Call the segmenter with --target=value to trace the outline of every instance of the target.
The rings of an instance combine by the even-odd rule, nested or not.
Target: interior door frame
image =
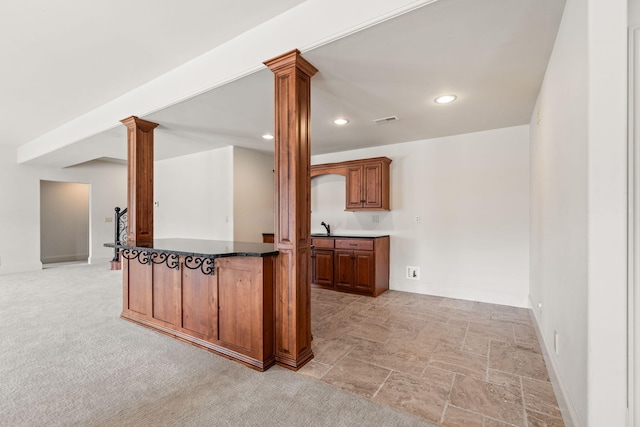
[[[640,174],[637,170],[640,166],[640,92],[640,29],[640,25],[629,27],[628,52],[628,91],[629,95],[628,104],[628,306],[627,310],[628,314],[628,381],[627,388],[628,426],[636,426],[636,420],[640,423],[640,279]]]
[[[50,179],[45,179],[43,178],[39,180],[39,221],[40,225],[39,236],[39,249],[40,255],[39,259],[42,265],[44,265],[43,258],[43,218],[48,214],[43,211],[43,183],[45,182],[64,185],[67,184],[81,185],[86,187],[87,193],[86,205],[87,217],[86,216],[87,227],[86,231],[87,237],[87,258],[65,261],[51,261],[52,263],[63,262],[85,262],[89,265],[92,254],[92,223],[91,212],[92,208],[91,204],[92,190],[92,185],[89,183],[77,181]]]

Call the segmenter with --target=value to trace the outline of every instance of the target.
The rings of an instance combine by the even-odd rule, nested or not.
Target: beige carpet
[[[433,426],[422,420],[276,366],[264,373],[256,372],[239,364],[120,319],[121,301],[121,272],[110,272],[107,266],[69,265],[35,272],[0,276],[0,320],[2,327],[0,338],[0,426],[251,426]]]

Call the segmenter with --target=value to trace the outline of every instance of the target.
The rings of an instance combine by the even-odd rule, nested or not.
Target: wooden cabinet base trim
[[[389,289],[376,290],[372,293],[371,291],[364,291],[356,289],[350,288],[342,288],[338,287],[332,288],[325,287],[315,284],[311,284],[312,288],[325,289],[343,293],[347,293],[357,295],[373,297],[376,297],[383,293]]]
[[[259,371],[264,371],[276,363],[274,356],[269,357],[262,362],[247,356],[243,354],[213,343],[173,329],[165,327],[151,321],[143,319],[129,313],[123,312],[121,318],[144,327],[148,328],[172,337],[209,351],[216,354],[232,360],[237,361],[247,366]]]
[[[292,370],[296,371],[303,367],[307,363],[312,360],[314,356],[310,347],[307,351],[301,353],[299,358],[296,360],[278,355],[275,358],[275,363],[279,366]]]
[[[352,212],[371,211],[390,211],[390,209],[386,208],[374,208],[369,207],[365,208],[355,208],[351,209],[347,208],[344,209],[344,212]]]
[[[311,287],[314,288],[331,290],[335,290],[333,286],[322,285],[317,283],[311,283]]]

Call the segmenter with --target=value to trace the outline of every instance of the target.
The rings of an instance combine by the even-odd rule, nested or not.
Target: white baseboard
[[[0,266],[0,275],[25,272],[42,270],[42,262],[33,262],[31,263],[18,264],[10,265],[6,265]]]
[[[532,301],[530,301],[530,306],[535,328],[541,347],[546,365],[559,407],[561,411],[564,423],[566,427],[581,427],[582,425],[579,420],[575,406],[563,382],[554,358],[552,356],[552,348],[549,343],[545,340],[541,325],[541,320],[539,317],[539,312],[535,309]]]
[[[70,254],[68,255],[61,255],[46,257],[41,257],[41,262],[44,264],[64,262],[83,261],[88,259],[89,255],[87,254]]]
[[[110,257],[89,257],[88,260],[88,264],[107,264],[111,262],[113,258],[112,256]]]
[[[514,306],[524,308],[529,308],[528,294],[500,292],[491,290],[478,289],[459,287],[435,285],[426,284],[423,282],[407,280],[390,282],[390,289],[399,291],[438,296],[473,301],[502,305]]]

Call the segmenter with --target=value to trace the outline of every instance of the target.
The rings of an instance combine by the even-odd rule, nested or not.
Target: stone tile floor
[[[484,427],[523,426],[564,426],[528,309],[519,308],[393,291],[388,291],[376,298],[360,296],[312,288],[312,323],[314,359],[298,372],[306,375],[445,426]]]

